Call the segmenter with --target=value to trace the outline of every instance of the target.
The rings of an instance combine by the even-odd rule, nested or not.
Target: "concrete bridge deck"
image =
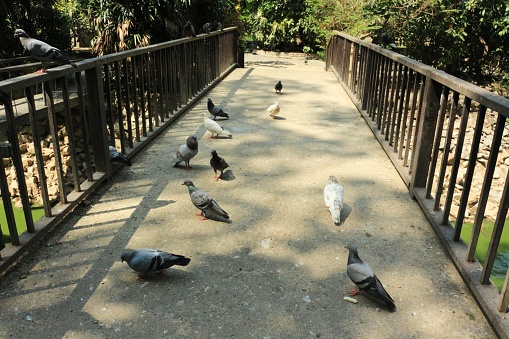
[[[0,281],[0,338],[83,338],[491,338],[495,336],[416,203],[410,199],[407,189],[369,129],[332,74],[325,72],[323,63],[312,61],[306,66],[303,60],[247,55],[245,68],[234,71],[173,127],[135,158],[133,166],[124,168],[100,193],[91,197]],[[346,274],[347,243],[357,243],[362,258],[370,264],[396,302],[397,310],[394,314],[381,309],[360,296],[356,305],[342,300],[353,286]],[[125,248],[151,247],[186,255],[192,259],[191,264],[139,280],[126,264],[120,262],[120,253]],[[233,224],[199,220],[183,183],[186,178],[208,191],[231,216]],[[345,188],[346,218],[341,226],[335,226],[323,205],[323,188],[329,175],[335,175]],[[231,119],[221,123],[233,133],[233,139],[210,139],[202,124],[201,112],[206,111],[206,97],[211,98],[231,115]],[[192,171],[172,167],[172,156],[188,135],[195,133],[199,138],[199,154],[191,161]],[[224,181],[215,181],[209,164],[210,152],[214,148],[232,166]],[[280,119],[272,120],[265,110],[274,100],[281,104]],[[282,96],[275,95],[273,88],[278,79],[284,84]]]

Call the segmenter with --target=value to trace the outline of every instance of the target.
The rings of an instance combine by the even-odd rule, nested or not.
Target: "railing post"
[[[374,64],[374,53],[371,49],[367,49],[366,73],[364,76],[364,87],[362,91],[362,92],[361,110],[366,110],[367,108],[368,103],[369,93],[371,93],[374,83],[371,79],[373,71]]]
[[[240,40],[240,33],[238,27],[236,31],[235,30],[234,40],[236,41],[234,41],[236,48],[235,50],[237,51],[237,59],[236,61],[239,67],[240,68],[244,68],[244,47]]]
[[[112,173],[112,166],[109,157],[107,130],[106,131],[107,121],[104,106],[104,92],[101,74],[102,74],[102,65],[97,63],[95,67],[85,71],[87,89],[88,111],[88,116],[89,130],[94,132],[91,141],[95,162],[95,168],[97,172],[104,172],[109,177]],[[122,123],[121,118],[118,123]]]
[[[5,167],[3,163],[3,158],[12,158],[12,148],[10,144],[4,144],[0,146],[0,187],[2,192],[1,196],[4,207],[4,211],[6,218],[8,228],[11,242],[12,245],[17,246],[21,245],[18,232],[14,214],[12,205],[11,196],[9,190],[6,176],[5,171]],[[3,242],[3,236],[2,234],[2,248],[6,246]]]
[[[431,159],[431,153],[433,144],[437,118],[440,101],[441,87],[439,83],[431,79],[429,72],[425,78],[425,83],[423,103],[418,119],[419,123],[417,127],[417,137],[414,144],[413,158],[411,172],[412,173],[409,190],[410,195],[414,198],[414,189],[418,187],[425,187]]]

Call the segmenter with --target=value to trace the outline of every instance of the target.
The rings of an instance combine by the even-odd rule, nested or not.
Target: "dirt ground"
[[[324,71],[322,62],[260,55],[246,55],[246,67],[235,71],[203,98],[196,107],[134,159],[133,167],[125,167],[103,188],[75,210],[74,214],[0,280],[0,337],[27,338],[453,338],[494,338],[493,333],[416,203],[410,199],[407,189],[367,126],[332,74]],[[357,244],[361,258],[368,262],[396,302],[397,312],[390,313],[360,296],[356,305],[342,299],[353,286],[346,274],[347,243]],[[120,257],[123,248],[151,247],[191,257],[189,266],[173,268],[140,280]],[[205,189],[231,216],[233,224],[199,220],[183,182],[186,178],[193,180],[196,186]],[[345,189],[345,210],[342,226],[335,226],[323,205],[323,189],[329,175],[335,175]],[[230,120],[220,122],[233,133],[233,139],[209,139],[201,121],[208,96],[230,114]],[[191,161],[192,171],[172,167],[174,153],[191,133],[199,137],[199,154]],[[215,149],[231,165],[223,180],[217,182],[209,165],[210,151]],[[276,100],[281,106],[280,118],[272,120],[265,109]],[[275,95],[274,86],[279,79],[284,85],[281,95]]]

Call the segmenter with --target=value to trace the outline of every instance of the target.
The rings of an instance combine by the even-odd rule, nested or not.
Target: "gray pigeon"
[[[396,308],[394,301],[384,288],[381,282],[376,276],[368,264],[366,263],[359,257],[356,246],[352,244],[348,244],[346,247],[349,251],[347,267],[347,273],[350,279],[356,284],[357,288],[348,293],[353,296],[359,294],[376,303],[387,308],[389,311],[394,312]]]
[[[192,169],[192,168],[189,164],[190,160],[198,153],[198,144],[197,137],[193,135],[190,135],[187,139],[185,144],[181,146],[180,147],[176,154],[178,160],[174,166],[174,167],[178,165],[181,161],[184,161],[186,166],[185,168],[188,169]]]
[[[277,81],[279,82],[275,85],[275,88],[276,94],[281,94],[281,93],[283,87],[281,81]]]
[[[212,156],[210,160],[210,164],[214,170],[216,179],[217,180],[221,178],[225,169],[229,167],[227,163],[223,158],[219,156],[215,150],[214,149],[211,153]],[[220,171],[220,175],[218,177],[217,175],[217,171]]]
[[[72,62],[66,57],[62,54],[60,50],[42,41],[36,39],[30,38],[24,30],[20,29],[16,29],[15,32],[14,37],[19,39],[25,51],[26,51],[33,57],[38,60],[42,62],[42,69],[36,73],[44,73],[47,67],[49,62],[56,62],[60,64],[71,64],[74,68],[78,66]]]
[[[190,180],[185,180],[183,184],[187,186],[191,199],[192,203],[201,211],[202,220],[210,219],[222,222],[230,223],[232,222],[227,212],[222,209],[212,198],[207,192],[194,186],[193,182]]]
[[[173,266],[173,265],[186,266],[190,263],[191,259],[185,257],[185,256],[173,254],[158,250],[147,248],[141,248],[137,250],[127,249],[121,254],[121,260],[122,262],[126,261],[131,268],[141,277],[145,276],[151,272],[162,272],[163,270]]]
[[[186,37],[196,37],[195,29],[194,28],[190,21],[187,21],[184,26],[183,29],[183,36]]]
[[[203,32],[206,33],[210,33],[212,30],[212,24],[210,23],[205,23],[203,26]]]
[[[333,221],[335,225],[339,226],[341,222],[341,212],[343,208],[343,203],[344,191],[343,187],[339,184],[335,176],[329,176],[328,182],[324,188],[324,202],[330,213]]]
[[[128,166],[132,166],[132,162],[123,154],[114,147],[110,145],[109,148],[109,155],[112,162],[118,162],[123,163]]]
[[[219,107],[215,105],[214,104],[210,98],[208,98],[207,106],[209,113],[213,115],[214,117],[213,121],[214,119],[215,121],[217,117],[222,117],[228,119],[229,119],[229,115],[226,113]]]

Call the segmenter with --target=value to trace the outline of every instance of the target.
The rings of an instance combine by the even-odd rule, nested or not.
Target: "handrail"
[[[213,86],[239,65],[239,32],[235,26],[221,31],[161,43],[77,62],[77,68],[67,65],[53,68],[40,75],[28,74],[0,82],[0,114],[6,135],[0,149],[2,155],[7,154],[12,166],[6,169],[0,160],[0,189],[8,222],[1,230],[10,234],[11,245],[6,245],[0,240],[0,272],[4,270],[46,232],[57,224],[104,181],[112,176],[122,165],[113,165],[109,157],[108,146],[113,145],[131,159],[203,96]],[[19,201],[23,209],[27,232],[20,234],[12,212],[11,201]],[[43,206],[45,217],[33,223],[30,205],[36,197]],[[29,139],[27,144],[19,145],[21,138]],[[8,145],[9,152],[1,151]]]
[[[509,270],[506,276],[501,293],[489,282],[509,207],[509,175],[504,177],[508,167],[498,160],[499,153],[503,151],[503,140],[509,115],[509,100],[465,81],[399,54],[340,32],[335,32],[328,43],[326,69],[334,72],[381,144],[409,189],[410,195],[414,197],[445,246],[464,280],[499,335],[505,337],[509,334],[509,322],[502,316],[508,311],[509,297]],[[476,261],[474,257],[484,219],[489,216],[485,206],[489,203],[496,206],[497,214],[490,217],[494,220],[494,227],[483,265]],[[467,246],[460,238],[466,219],[473,223],[470,241]],[[496,169],[503,173],[494,183],[494,174]],[[504,187],[501,192],[495,187]]]

